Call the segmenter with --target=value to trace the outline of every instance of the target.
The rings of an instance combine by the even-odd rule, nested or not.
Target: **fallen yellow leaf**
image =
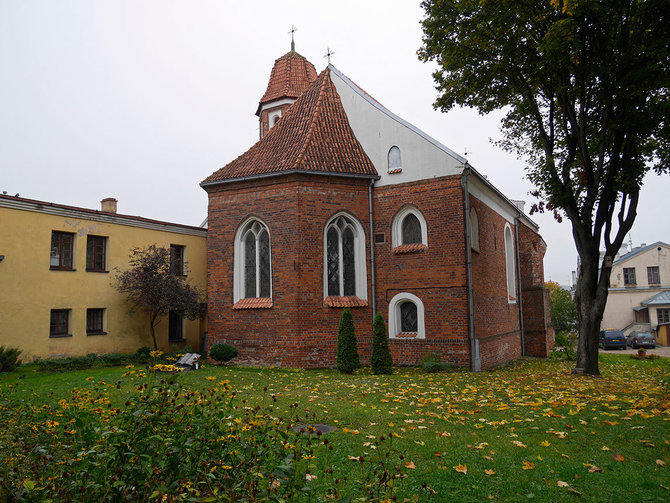
[[[525,461],[525,459],[522,463],[522,469],[525,470],[531,470],[535,468],[535,466],[533,462]]]
[[[467,474],[467,466],[463,464],[459,464],[455,466],[452,468],[459,473]]]
[[[561,481],[557,481],[557,486],[560,487],[569,487],[569,484],[567,482]]]
[[[655,461],[658,466],[662,466],[661,467],[666,465],[666,464],[663,460],[659,459],[655,459],[657,460]]]
[[[414,469],[416,468],[415,464],[411,461],[405,463],[405,467],[409,469]]]
[[[490,475],[494,475],[496,472],[494,470],[490,469],[486,469],[485,472],[485,474]]]
[[[613,454],[612,456],[615,461],[624,461],[624,456],[617,452],[618,453]]]
[[[549,442],[545,440],[546,441],[541,442],[540,445],[546,447],[550,446],[550,442]]]

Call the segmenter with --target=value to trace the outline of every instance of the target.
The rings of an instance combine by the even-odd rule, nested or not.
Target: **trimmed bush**
[[[136,359],[141,362],[145,362],[149,360],[150,358],[150,354],[152,350],[153,349],[148,346],[143,346],[136,350],[135,357]]]
[[[340,373],[350,374],[361,367],[360,361],[357,349],[357,344],[352,314],[349,308],[344,308],[339,324],[338,331],[337,356],[337,368]]]
[[[222,362],[226,362],[236,357],[239,353],[237,348],[231,345],[227,344],[219,344],[221,343],[212,345],[209,351],[209,357],[217,361]]]
[[[20,362],[18,358],[21,353],[20,349],[14,348],[5,348],[4,346],[0,346],[0,372],[10,372],[16,369]]]
[[[387,332],[385,322],[381,313],[376,314],[373,324],[373,341],[371,361],[372,372],[375,374],[392,374],[393,363],[388,342]]]

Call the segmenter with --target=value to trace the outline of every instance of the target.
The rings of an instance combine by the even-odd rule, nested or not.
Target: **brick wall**
[[[489,368],[506,363],[521,356],[521,336],[519,318],[519,306],[517,302],[512,303],[508,302],[506,275],[504,232],[505,224],[509,223],[514,234],[514,223],[507,220],[477,198],[470,196],[470,205],[477,213],[479,225],[480,243],[479,252],[472,250],[473,293],[475,337],[479,339],[482,368]]]
[[[384,243],[375,243],[377,311],[382,313],[388,325],[389,317],[389,303],[396,294],[404,292],[416,295],[423,302],[425,315],[425,339],[402,340],[390,339],[390,346],[395,365],[417,365],[429,353],[438,353],[442,360],[462,366],[470,366],[467,308],[467,280],[465,270],[465,259],[463,205],[463,192],[460,182],[460,176],[450,176],[403,184],[378,187],[374,189],[374,234],[384,234]],[[418,209],[426,220],[428,249],[417,253],[394,254],[392,244],[392,225],[394,216],[408,205]]]
[[[239,363],[293,367],[329,367],[335,364],[337,329],[342,310],[323,306],[323,236],[325,223],[335,213],[345,210],[360,221],[368,237],[368,181],[318,176],[291,176],[222,185],[209,189],[208,291],[209,327],[208,343],[226,342],[235,345],[240,350]],[[238,227],[250,214],[259,217],[269,228],[271,244],[273,308],[233,310],[233,263],[234,239]],[[372,316],[370,307],[352,308],[359,344],[359,351],[364,361],[370,361]],[[367,265],[369,271],[369,241],[366,245]],[[368,272],[368,293],[370,277]]]
[[[546,250],[546,245],[540,236],[527,226],[520,224],[519,229],[519,250],[521,266],[525,341],[525,353],[530,356],[546,357],[554,346],[554,333],[551,325],[549,292],[544,287],[544,279],[543,260]]]
[[[360,222],[365,232],[368,291],[368,303],[372,301],[370,258],[370,247],[375,235],[383,234],[383,242],[374,244],[376,268],[376,309],[389,321],[389,302],[397,293],[408,292],[422,299],[425,315],[425,339],[390,339],[390,348],[396,365],[417,365],[428,353],[438,353],[442,360],[466,367],[470,364],[468,325],[464,205],[460,176],[443,177],[405,184],[377,187],[373,191],[374,230],[371,237],[369,227],[368,180],[302,175],[292,175],[209,187],[208,291],[209,345],[219,342],[234,344],[240,351],[237,363],[294,367],[331,367],[335,365],[338,324],[342,309],[325,307],[323,300],[324,225],[338,211],[346,211]],[[518,304],[507,302],[504,241],[504,218],[471,195],[469,204],[477,210],[480,228],[480,251],[472,254],[473,266],[475,335],[479,339],[482,369],[502,364],[521,356],[521,346]],[[273,308],[233,310],[233,263],[234,239],[238,226],[252,214],[268,225],[271,240]],[[527,229],[529,233],[520,232],[520,240],[529,242],[520,247],[524,289],[524,303],[528,294],[528,325],[539,315],[546,326],[546,306],[542,293],[535,299],[530,288],[543,280],[542,267],[543,243],[538,235]],[[418,253],[399,254],[392,253],[392,218],[408,204],[421,212],[427,223],[428,248]],[[371,348],[372,307],[352,307],[362,364],[369,364]],[[543,352],[535,347],[544,340],[539,336],[528,341],[533,354]]]

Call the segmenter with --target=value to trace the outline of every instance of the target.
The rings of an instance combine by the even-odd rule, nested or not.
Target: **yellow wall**
[[[10,202],[16,207],[8,208],[0,198],[0,254],[5,256],[0,263],[0,345],[16,347],[22,350],[21,359],[25,362],[35,358],[117,352],[131,353],[141,346],[152,346],[148,314],[132,308],[111,284],[116,268],[127,270],[130,250],[135,247],[144,247],[152,244],[168,247],[172,244],[185,246],[185,258],[188,268],[187,280],[206,293],[206,239],[204,230],[153,223],[148,224],[170,230],[158,230],[128,225],[139,221],[116,216],[90,214],[77,210],[52,209],[46,202],[46,211],[62,213],[58,215],[29,210],[40,206],[32,203]],[[73,271],[50,270],[51,235],[53,230],[75,233]],[[88,234],[107,237],[107,273],[86,272],[86,247]],[[70,337],[56,338],[49,337],[51,309],[70,309]],[[105,308],[105,335],[86,335],[86,308]],[[180,346],[190,345],[198,351],[204,327],[204,320],[185,320],[184,333],[186,341]],[[157,326],[157,338],[160,348],[168,349],[168,320],[165,316]],[[16,209],[22,205],[27,209]]]

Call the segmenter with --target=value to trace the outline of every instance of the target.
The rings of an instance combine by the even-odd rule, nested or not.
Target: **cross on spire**
[[[335,53],[336,52],[332,51],[328,46],[326,54],[324,56],[328,61],[329,66],[331,62],[331,55],[332,57]]]
[[[294,34],[297,29],[296,27],[292,25],[290,31],[288,32],[291,36],[291,51],[295,51]]]

